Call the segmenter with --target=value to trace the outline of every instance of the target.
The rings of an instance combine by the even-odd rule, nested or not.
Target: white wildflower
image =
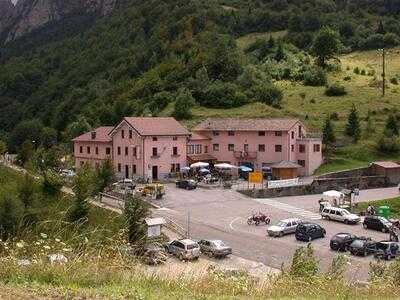
[[[23,248],[24,247],[24,243],[22,242],[17,242],[16,245],[18,248]]]
[[[51,247],[47,245],[46,245],[44,246],[43,247],[43,248],[48,250],[52,248]]]
[[[54,240],[57,242],[61,242],[61,240],[57,238]]]
[[[63,248],[62,251],[67,252],[72,252],[72,249],[68,248]]]
[[[43,233],[40,233],[40,236],[44,239],[46,239],[48,237],[47,234]]]

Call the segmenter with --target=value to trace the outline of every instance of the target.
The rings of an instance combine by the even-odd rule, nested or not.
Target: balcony
[[[256,159],[257,157],[257,152],[253,151],[234,151],[234,157],[238,159]]]

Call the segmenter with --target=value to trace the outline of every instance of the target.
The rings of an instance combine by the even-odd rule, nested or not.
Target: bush
[[[353,71],[355,74],[360,74],[360,70],[359,67],[355,67]]]
[[[236,84],[219,81],[218,80],[207,86],[205,90],[200,101],[201,104],[207,107],[216,108],[229,108],[241,106],[247,102],[247,99],[241,94],[236,93],[240,89]]]
[[[385,135],[382,135],[380,139],[377,141],[377,145],[376,146],[378,151],[384,154],[393,154],[398,153],[400,149],[400,145],[398,139],[394,137],[389,137]]]
[[[362,75],[366,75],[366,73],[365,69],[362,69],[360,73]]]
[[[393,85],[398,85],[398,79],[395,77],[394,77],[390,79],[390,83],[395,84]]]
[[[48,170],[44,173],[43,187],[43,191],[47,194],[51,196],[55,196],[61,189],[63,185],[63,184],[62,180],[58,174],[52,171]]]
[[[342,96],[346,94],[348,94],[347,93],[344,86],[337,84],[333,84],[329,86],[328,86],[325,91],[325,95],[330,96]]]
[[[282,91],[278,88],[275,86],[271,84],[267,84],[265,85],[258,85],[253,87],[252,90],[255,100],[256,101],[261,102],[265,104],[270,105],[277,108],[280,108],[280,104],[283,97]]]
[[[313,68],[306,71],[303,76],[303,81],[304,85],[309,86],[322,86],[326,85],[327,81],[327,75],[325,71],[321,68]]]
[[[369,76],[374,76],[375,74],[375,70],[371,69],[373,70],[369,70],[367,74]]]
[[[317,275],[319,270],[318,263],[317,259],[315,258],[314,251],[310,243],[305,247],[301,247],[297,249],[294,254],[292,259],[292,263],[290,269],[290,275],[297,277],[300,277],[304,279],[312,277]]]
[[[350,81],[351,80],[351,76],[346,76],[342,79],[345,81]]]
[[[339,120],[339,116],[337,112],[334,112],[330,114],[330,119],[335,121]]]

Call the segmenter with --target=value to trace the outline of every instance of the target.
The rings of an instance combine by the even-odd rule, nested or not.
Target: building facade
[[[207,161],[212,163],[225,162],[239,166],[244,165],[259,171],[266,167],[275,168],[296,168],[296,175],[306,176],[311,174],[322,164],[322,138],[310,136],[302,122],[296,119],[209,119],[202,122],[193,129],[191,133],[173,118],[143,117],[125,117],[116,127],[100,127],[91,132],[86,133],[74,139],[74,146],[75,162],[77,169],[86,162],[97,168],[106,158],[112,159],[118,178],[132,178],[139,177],[147,179],[162,179],[170,173],[179,172],[181,168],[198,161]],[[293,176],[293,172],[286,176],[284,170],[280,170],[279,175],[283,178]]]

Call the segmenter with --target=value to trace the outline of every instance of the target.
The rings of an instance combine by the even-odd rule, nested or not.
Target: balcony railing
[[[257,157],[257,152],[253,151],[234,151],[234,157],[238,159],[256,159]]]

